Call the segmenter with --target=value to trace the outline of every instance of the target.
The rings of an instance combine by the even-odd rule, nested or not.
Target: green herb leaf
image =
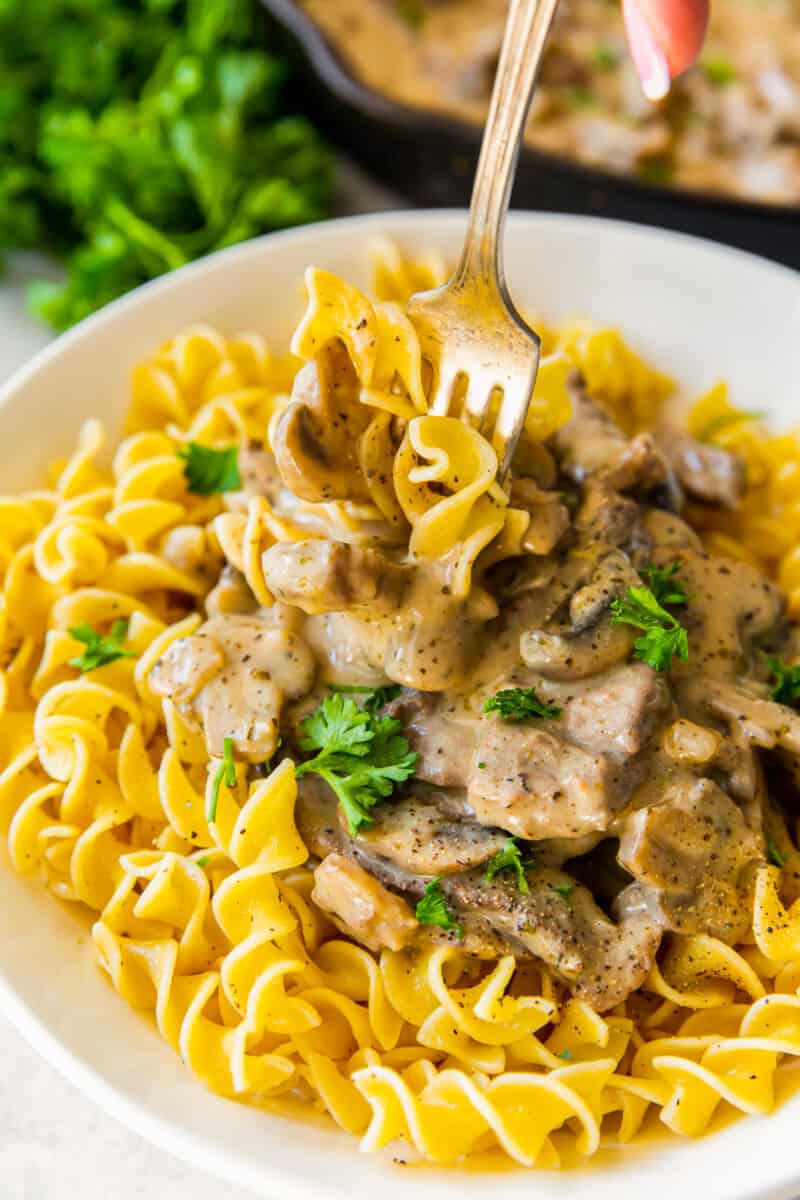
[[[573,85],[566,88],[564,93],[566,100],[568,106],[575,110],[581,110],[592,106],[595,102],[595,95],[589,87],[582,85]]]
[[[643,577],[659,604],[664,605],[685,605],[689,598],[682,580],[677,578],[680,567],[680,563],[674,563],[667,567],[661,567],[648,563],[639,569],[639,574]]]
[[[675,177],[675,171],[671,164],[662,160],[652,159],[638,164],[636,169],[640,179],[657,186],[663,186],[672,183]]]
[[[635,656],[655,670],[668,671],[675,656],[684,661],[688,661],[689,650],[687,633],[674,616],[663,607],[648,587],[632,587],[627,590],[625,598],[617,598],[611,603],[612,622],[628,624],[645,632],[634,644]]]
[[[184,461],[184,475],[190,492],[204,496],[241,489],[242,483],[238,462],[238,447],[235,446],[220,450],[205,446],[195,442],[190,442],[187,447],[178,451],[178,457]]]
[[[781,869],[785,866],[786,861],[785,857],[776,844],[771,838],[767,838],[766,842],[767,858],[770,863]]]
[[[444,930],[455,932],[459,938],[463,937],[463,926],[456,922],[453,918],[441,889],[441,883],[442,875],[434,879],[427,885],[423,896],[416,905],[415,916],[421,924],[438,926]]]
[[[351,836],[372,823],[370,811],[378,802],[391,796],[395,788],[412,776],[418,755],[410,750],[407,739],[402,735],[400,722],[391,717],[382,717],[359,706],[349,697],[338,693],[324,699],[317,710],[304,719],[301,725],[301,748],[317,752],[315,757],[297,767],[297,776],[314,772],[327,782],[336,795],[346,816]]]
[[[610,70],[616,67],[620,61],[620,56],[615,47],[608,43],[600,42],[594,48],[592,55],[592,64],[600,70]]]
[[[716,434],[727,428],[740,424],[761,421],[768,415],[763,410],[736,410],[719,414],[710,420],[697,436],[697,440],[704,443],[712,441]]]
[[[557,719],[563,714],[560,707],[547,705],[539,700],[533,688],[513,688],[501,690],[485,702],[483,710],[485,714],[497,712],[503,720],[516,722],[536,718]]]
[[[425,19],[425,9],[423,0],[395,0],[395,7],[398,15],[411,29],[416,30],[421,28]]]
[[[729,60],[721,56],[708,56],[701,61],[700,67],[707,79],[716,86],[724,86],[734,81],[737,77],[736,69]]]
[[[30,301],[37,314],[63,329],[131,288],[199,256],[268,231],[328,216],[333,186],[332,156],[307,120],[291,115],[288,103],[288,58],[254,0],[0,0],[0,252],[15,247],[46,248],[65,259],[66,283],[43,282],[31,290]]]
[[[498,873],[509,870],[514,872],[516,879],[516,886],[521,893],[528,894],[530,890],[525,873],[525,866],[530,864],[523,861],[520,849],[515,837],[510,837],[503,848],[487,863],[486,880],[491,882]]]
[[[220,788],[223,781],[229,789],[235,787],[237,781],[235,763],[233,756],[233,738],[225,736],[223,740],[223,759],[215,775],[208,802],[207,819],[210,824],[215,822],[217,812]]]
[[[767,661],[771,674],[773,685],[771,691],[772,699],[782,704],[792,707],[800,707],[800,665],[791,665],[775,657],[768,657]]]
[[[326,685],[335,693],[348,694],[361,694],[366,697],[364,707],[369,712],[376,713],[392,701],[401,695],[403,688],[399,685],[385,685],[377,688],[361,685],[349,685],[330,684]]]
[[[211,860],[209,855],[204,855],[196,860],[196,865],[201,868],[203,868],[207,866]]]
[[[74,667],[85,673],[113,662],[123,657],[135,657],[135,651],[125,648],[124,643],[128,629],[128,620],[118,620],[113,623],[108,635],[102,635],[86,623],[72,627],[68,631],[73,638],[86,645],[86,650],[79,656],[69,660],[69,665]]]
[[[575,885],[571,883],[557,884],[549,883],[549,888],[563,899],[568,902],[574,891]]]

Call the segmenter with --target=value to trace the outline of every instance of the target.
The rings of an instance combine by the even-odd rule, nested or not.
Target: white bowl
[[[413,1187],[415,1200],[484,1200],[487,1187],[502,1189],[504,1200],[533,1196],[590,1200],[628,1200],[646,1193],[689,1200],[778,1200],[800,1193],[800,1166],[796,1145],[800,1098],[788,1101],[770,1118],[746,1118],[699,1142],[660,1139],[654,1146],[612,1154],[574,1173],[521,1172],[492,1177],[459,1170],[412,1169],[393,1165],[390,1156],[360,1156],[355,1141],[327,1124],[310,1125],[215,1098],[190,1076],[152,1027],[116,996],[93,965],[85,923],[45,893],[38,880],[17,877],[0,850],[0,1005],[34,1046],[107,1111],[194,1165],[280,1199],[405,1200]],[[550,320],[577,317],[619,326],[641,352],[695,393],[726,376],[739,405],[768,412],[783,425],[797,417],[800,394],[800,276],[749,255],[679,235],[594,219],[519,213],[508,222],[507,258],[510,289],[521,306]],[[120,300],[47,348],[0,392],[0,452],[5,492],[36,483],[46,462],[71,448],[81,420],[99,414],[114,433],[126,406],[130,367],[180,328],[202,319],[230,332],[251,327],[263,331],[275,347],[284,347],[303,303],[300,281],[306,264],[324,266],[366,286],[369,236],[386,231],[410,251],[436,247],[454,257],[464,228],[464,213],[388,214],[329,223],[258,240],[187,267]]]

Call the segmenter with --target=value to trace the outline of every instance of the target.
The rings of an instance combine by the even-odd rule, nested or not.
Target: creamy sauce
[[[734,506],[743,482],[729,457],[645,433],[629,439],[575,382],[572,419],[540,451],[536,481],[518,467],[514,498],[542,522],[541,539],[492,567],[476,564],[470,592],[457,596],[452,585],[456,549],[442,559],[414,557],[389,521],[344,541],[322,522],[334,503],[355,503],[361,490],[347,481],[359,468],[351,438],[364,421],[356,382],[339,349],[331,349],[298,380],[272,455],[251,450],[247,462],[248,490],[267,489],[277,514],[294,511],[296,473],[303,473],[303,499],[320,523],[317,536],[277,542],[261,555],[264,586],[275,602],[261,610],[231,567],[210,598],[210,619],[193,634],[173,643],[150,673],[152,688],[172,700],[218,760],[229,737],[236,757],[263,769],[276,750],[303,758],[301,722],[337,684],[353,687],[401,685],[387,710],[416,754],[415,776],[383,803],[373,802],[367,827],[350,828],[328,778],[302,774],[296,816],[303,841],[319,860],[314,898],[338,928],[374,951],[456,939],[455,930],[418,922],[413,911],[433,877],[456,916],[459,945],[481,959],[506,954],[545,963],[561,983],[600,1012],[611,1010],[645,982],[665,933],[708,934],[734,946],[750,927],[749,888],[781,817],[767,800],[762,754],[800,755],[800,715],[770,699],[763,646],[779,651],[787,644],[783,599],[775,586],[749,565],[708,556],[679,513],[684,491]],[[676,602],[688,654],[661,665],[635,660],[639,631],[614,619],[614,607],[658,569],[673,572],[686,594]],[[515,688],[531,692],[545,709],[529,719],[507,720],[483,708],[496,691]],[[486,872],[511,835],[534,864],[520,888],[511,877]],[[566,487],[579,499],[571,516],[561,501]]]
[[[800,203],[800,5],[797,0],[722,0],[712,6],[709,36],[702,63],[675,84],[672,95],[664,104],[651,105],[643,95],[626,51],[619,4],[608,0],[562,0],[532,109],[527,138],[532,145],[603,167],[638,174],[653,181],[789,204]],[[301,0],[302,6],[331,39],[350,67],[367,85],[397,101],[483,122],[504,23],[505,0],[424,0],[422,21],[410,25],[389,0]]]

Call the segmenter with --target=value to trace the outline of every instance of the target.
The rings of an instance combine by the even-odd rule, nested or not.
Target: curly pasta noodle
[[[200,606],[224,560],[241,572],[259,605],[271,604],[260,563],[265,547],[337,528],[356,541],[372,521],[400,512],[417,556],[455,554],[457,585],[466,593],[472,566],[485,548],[518,544],[525,528],[496,482],[491,447],[457,420],[426,415],[417,338],[396,301],[441,277],[439,263],[410,264],[383,248],[378,305],[319,270],[308,275],[311,304],[292,346],[301,358],[334,334],[346,342],[377,429],[396,419],[407,422],[391,482],[373,493],[376,510],[308,505],[287,517],[261,496],[230,503],[188,492],[178,450],[193,440],[217,446],[261,437],[286,402],[293,368],[252,334],[228,339],[205,326],[186,331],[135,372],[128,432],[108,469],[98,464],[104,436],[97,421],[83,427],[73,457],[55,466],[47,488],[0,500],[1,617],[0,824],[17,870],[38,871],[55,895],[93,911],[96,960],[126,1002],[152,1013],[158,1030],[209,1089],[245,1100],[294,1092],[374,1151],[401,1138],[421,1156],[443,1164],[496,1146],[523,1166],[555,1167],[565,1137],[582,1156],[635,1138],[651,1108],[677,1134],[699,1135],[721,1108],[761,1114],[773,1106],[776,1069],[800,1054],[800,899],[786,904],[779,870],[765,867],[757,877],[751,942],[735,951],[712,938],[673,938],[642,990],[605,1018],[563,993],[544,968],[519,970],[512,956],[480,969],[456,948],[371,953],[341,938],[311,900],[312,876],[293,817],[297,786],[291,760],[250,784],[243,763],[219,782],[214,822],[206,814],[219,763],[209,760],[203,739],[149,686],[149,671],[169,646],[198,627]],[[746,454],[753,488],[739,523],[708,531],[775,568],[800,612],[800,448],[795,437],[774,437],[746,419],[717,420],[732,411],[719,388],[694,409],[692,425],[717,421],[713,438]],[[643,424],[668,386],[613,334],[567,331],[550,339],[565,350],[545,367],[533,423],[540,435],[563,418],[564,372],[577,361],[617,410],[627,404],[631,427]],[[125,619],[125,656],[82,675],[70,663],[83,647],[69,631],[82,624],[105,628]],[[362,453],[378,455],[368,436]]]

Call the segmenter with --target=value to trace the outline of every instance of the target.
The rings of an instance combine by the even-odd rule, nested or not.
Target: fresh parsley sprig
[[[191,493],[205,496],[237,490],[243,486],[238,463],[238,448],[234,446],[219,450],[194,442],[189,442],[185,448],[179,449],[178,456],[184,463],[183,469],[188,489]]]
[[[512,688],[501,690],[485,702],[483,710],[485,714],[497,712],[503,720],[515,722],[536,718],[557,719],[562,715],[562,710],[559,706],[548,705],[539,700],[533,688]]]
[[[776,657],[768,657],[767,662],[771,673],[772,683],[771,693],[772,699],[782,704],[792,707],[800,707],[800,665],[790,665]]]
[[[373,823],[370,811],[376,804],[392,795],[395,788],[413,775],[418,755],[410,750],[407,739],[402,735],[400,722],[393,718],[378,715],[358,706],[351,698],[339,693],[324,699],[316,710],[302,721],[301,748],[307,751],[316,751],[316,755],[296,768],[297,776],[313,772],[325,780],[337,796],[347,819],[350,834],[355,835],[359,829]]]
[[[441,889],[442,876],[438,876],[427,884],[423,896],[416,905],[415,916],[421,924],[437,926],[448,932],[452,931],[456,933],[459,938],[463,938],[464,934],[463,926],[454,920]]]
[[[642,631],[642,635],[634,643],[635,655],[653,669],[659,671],[668,671],[675,656],[688,662],[689,649],[687,632],[674,615],[665,609],[650,586],[628,587],[625,597],[618,597],[611,603],[612,621],[616,624],[628,624]],[[667,602],[685,604],[688,598],[682,585],[674,576],[658,568],[648,568],[651,572],[655,569],[654,584],[665,596],[678,595],[680,599]]]
[[[68,660],[69,664],[84,673],[91,671],[125,657],[136,657],[135,651],[125,647],[124,643],[128,630],[128,620],[117,620],[112,624],[109,634],[102,635],[86,623],[69,628],[69,634],[76,640],[84,644],[86,648],[81,655]]]
[[[509,871],[514,872],[516,885],[519,891],[524,894],[528,894],[530,890],[525,871],[525,867],[530,864],[530,860],[523,860],[520,848],[517,843],[517,839],[512,836],[507,841],[504,847],[488,862],[485,876],[487,881],[491,882],[498,873]]]
[[[660,567],[652,563],[646,564],[639,569],[639,573],[649,587],[659,604],[664,605],[682,606],[687,604],[689,599],[684,583],[678,576],[680,569],[680,564],[676,562],[666,567]]]
[[[225,736],[223,740],[223,758],[221,764],[216,773],[213,781],[209,797],[207,813],[207,819],[210,824],[215,822],[216,818],[220,788],[224,779],[227,788],[232,789],[236,784],[236,771],[233,753],[233,738]]]

